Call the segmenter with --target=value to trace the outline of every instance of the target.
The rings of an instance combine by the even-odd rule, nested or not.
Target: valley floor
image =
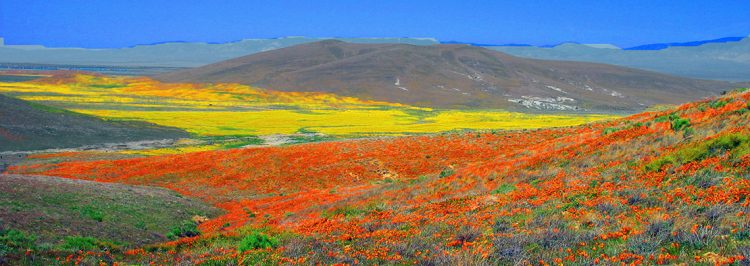
[[[179,128],[199,137],[288,135],[317,133],[337,138],[351,138],[381,136],[398,136],[441,132],[445,131],[486,129],[511,130],[580,125],[584,123],[615,118],[620,116],[607,114],[535,114],[512,112],[501,110],[459,110],[423,108],[391,103],[364,100],[323,93],[282,92],[266,90],[237,84],[178,84],[162,83],[146,78],[99,76],[79,74],[57,75],[26,82],[0,82],[0,93],[36,103],[108,119],[145,121],[164,126]]]

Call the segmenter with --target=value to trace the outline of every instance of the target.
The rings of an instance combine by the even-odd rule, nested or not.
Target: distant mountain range
[[[650,44],[635,46],[636,47],[625,48],[625,50],[659,50],[666,49],[670,47],[678,47],[678,46],[682,47],[699,46],[704,44],[713,43],[717,43],[736,42],[740,41],[745,37],[726,37],[722,38],[709,40],[698,41],[684,42],[662,43]]]
[[[249,39],[233,42],[217,44],[182,42],[173,42],[134,46],[129,48],[109,49],[59,48],[46,48],[42,46],[20,46],[12,45],[0,46],[0,63],[23,63],[77,65],[120,66],[178,67],[194,67],[251,54],[295,45],[323,40],[327,38],[287,37],[272,39]],[[356,43],[402,43],[418,45],[425,45],[436,44],[437,40],[426,38],[342,38],[338,40]]]
[[[728,82],[687,79],[646,71],[595,63],[526,59],[480,47],[465,45],[439,45],[419,46],[403,44],[358,44],[329,40],[320,42],[304,44],[255,54],[196,68],[154,76],[160,80],[170,82],[229,82],[246,84],[283,91],[320,91],[368,99],[433,107],[464,108],[500,108],[514,110],[599,111],[638,111],[654,104],[677,104],[715,94],[737,86]]]
[[[712,40],[677,43],[648,44],[622,49],[610,44],[589,44],[567,43],[540,47],[523,44],[507,44],[501,45],[477,43],[467,43],[472,45],[486,47],[517,56],[542,59],[595,62],[624,66],[695,78],[734,81],[750,81],[750,39],[738,37],[728,37]],[[141,67],[195,67],[256,53],[322,40],[327,38],[288,37],[275,39],[252,39],[220,44],[180,42],[170,42],[116,49],[50,48],[39,46],[0,46],[0,63],[18,63]],[[437,40],[429,38],[341,38],[337,40],[355,43],[398,43],[418,45],[426,45],[439,44]],[[461,42],[443,42],[447,44],[465,44]]]
[[[710,43],[723,43],[740,41],[746,37],[725,37],[716,39],[697,41],[682,42],[662,43],[647,44],[635,46],[627,48],[622,48],[612,44],[587,44],[576,42],[566,42],[550,45],[536,45],[517,43],[500,44],[478,43],[454,41],[441,41],[440,44],[467,44],[475,46],[481,46],[486,47],[499,46],[522,47],[530,47],[551,48],[562,45],[571,44],[577,44],[596,47],[617,49],[630,50],[662,50],[671,47],[681,46],[682,47],[698,46]]]
[[[579,61],[603,63],[630,67],[654,71],[687,77],[733,81],[750,81],[750,38],[743,38],[737,41],[717,42],[706,42],[696,46],[670,44],[667,48],[659,50],[637,50],[607,49],[613,47],[599,47],[592,45],[568,43],[549,48],[545,48],[529,46],[489,46],[488,48],[517,56],[540,59]],[[691,44],[697,44],[702,42],[695,42]],[[649,46],[662,46],[659,44]]]

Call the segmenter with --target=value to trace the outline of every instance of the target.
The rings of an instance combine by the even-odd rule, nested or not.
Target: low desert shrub
[[[691,126],[690,121],[690,120],[686,118],[679,118],[679,117],[674,120],[672,120],[672,129],[676,131],[686,129]]]
[[[173,227],[167,235],[168,238],[173,240],[178,238],[187,237],[191,237],[200,235],[200,232],[197,227],[196,223],[190,220],[186,220],[177,226]]]
[[[62,246],[63,249],[70,250],[84,250],[82,251],[90,250],[94,250],[98,247],[96,238],[90,237],[73,236],[69,237],[66,237]]]
[[[605,128],[602,132],[603,135],[608,135],[616,132],[619,131],[619,128]]]
[[[445,168],[440,172],[439,177],[442,178],[450,176],[454,174],[455,172],[455,170],[451,168]]]
[[[274,237],[261,232],[254,231],[244,237],[240,242],[238,249],[239,253],[243,253],[246,251],[257,249],[262,249],[273,248],[278,247],[280,243],[278,239]]]
[[[80,212],[81,214],[82,215],[98,222],[102,222],[104,219],[104,214],[100,211],[90,206],[86,206],[82,208]]]
[[[709,105],[711,108],[716,109],[726,106],[727,103],[729,103],[725,100],[715,100],[711,102],[710,101]]]

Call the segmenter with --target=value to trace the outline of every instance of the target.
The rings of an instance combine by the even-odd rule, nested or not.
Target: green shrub
[[[238,251],[242,253],[249,250],[259,249],[274,248],[279,246],[280,242],[277,238],[273,237],[261,232],[254,231],[244,237],[239,244]]]
[[[90,206],[86,206],[81,209],[81,215],[92,219],[96,221],[101,222],[104,220],[104,215],[101,211],[97,210]]]
[[[16,230],[2,230],[2,224],[0,224],[0,265],[6,265],[7,261],[5,260],[9,255],[23,253],[27,249],[37,250],[38,248],[35,244],[36,239],[37,239],[36,235],[31,234],[27,234],[23,232]]]
[[[70,237],[66,237],[62,246],[64,249],[73,250],[93,250],[97,248],[97,239],[91,237],[87,237],[74,236]]]
[[[653,172],[661,170],[661,168],[665,165],[670,164],[674,164],[676,159],[672,156],[665,156],[660,158],[659,158],[645,165],[645,169],[648,171]]]
[[[605,128],[602,132],[603,135],[606,135],[614,133],[620,130],[617,128]]]
[[[6,249],[25,249],[34,247],[37,237],[32,234],[28,234],[18,230],[10,229],[12,230],[4,230],[0,231],[0,245],[4,245]]]
[[[455,172],[455,170],[451,168],[446,168],[442,170],[439,175],[439,178],[442,178],[450,176],[454,174]]]
[[[499,194],[503,195],[508,193],[514,190],[515,188],[515,186],[510,184],[505,183],[501,185],[498,188],[491,192],[494,194]]]
[[[0,262],[4,262],[2,258],[4,258],[9,254],[13,253],[14,249],[8,246],[3,243],[0,243]]]
[[[709,148],[713,150],[730,150],[745,144],[750,140],[750,136],[746,135],[738,134],[728,134],[716,138],[711,140],[708,144]]]
[[[674,113],[664,116],[658,117],[653,121],[658,122],[664,122],[668,120],[671,122],[671,126],[674,131],[678,131],[683,129],[687,129],[691,125],[689,119],[678,117],[680,116],[675,113]]]
[[[199,231],[195,222],[188,220],[184,220],[181,224],[177,226],[172,228],[168,234],[167,232],[167,237],[172,240],[183,237],[191,237],[200,235],[200,231]]]
[[[683,118],[679,118],[679,117],[673,120],[672,121],[672,129],[676,131],[678,131],[690,127],[690,123],[689,119]]]
[[[710,101],[709,105],[711,108],[716,109],[726,106],[726,105],[728,102],[724,100],[715,100],[711,102]]]

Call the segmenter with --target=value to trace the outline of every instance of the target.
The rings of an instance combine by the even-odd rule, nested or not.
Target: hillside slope
[[[94,117],[36,104],[0,95],[0,151],[28,150],[77,147],[87,145],[107,143],[178,138],[189,136],[186,132],[176,129],[157,126],[152,124],[137,122],[111,122]]]
[[[203,199],[228,212],[199,226],[206,235],[163,244],[167,252],[138,250],[123,259],[129,261],[167,263],[176,257],[188,264],[208,263],[397,264],[505,265],[552,264],[750,264],[750,90],[738,90],[722,97],[702,100],[664,111],[642,113],[618,120],[573,127],[527,131],[484,132],[318,143],[280,147],[252,148],[132,159],[15,166],[8,172],[64,176],[69,178],[167,187]]]
[[[75,250],[78,246],[86,243],[86,237],[93,238],[90,244],[119,250],[166,241],[170,230],[196,215],[212,217],[219,215],[221,211],[194,199],[189,199],[166,189],[103,183],[42,176],[0,175],[0,240],[0,253],[7,250],[6,231],[23,232],[30,240],[29,247],[47,246]],[[0,264],[9,263],[5,254],[0,254]],[[36,261],[35,265],[54,264],[49,261]]]
[[[638,111],[655,104],[678,104],[716,94],[724,90],[732,89],[734,85],[725,82],[688,79],[639,70],[601,64],[525,59],[478,47],[463,45],[443,45],[419,46],[400,44],[358,44],[329,40],[264,52],[196,68],[158,75],[157,79],[170,82],[232,82],[285,91],[320,91],[361,98],[435,107],[463,107],[502,108],[515,110],[622,111]]]

